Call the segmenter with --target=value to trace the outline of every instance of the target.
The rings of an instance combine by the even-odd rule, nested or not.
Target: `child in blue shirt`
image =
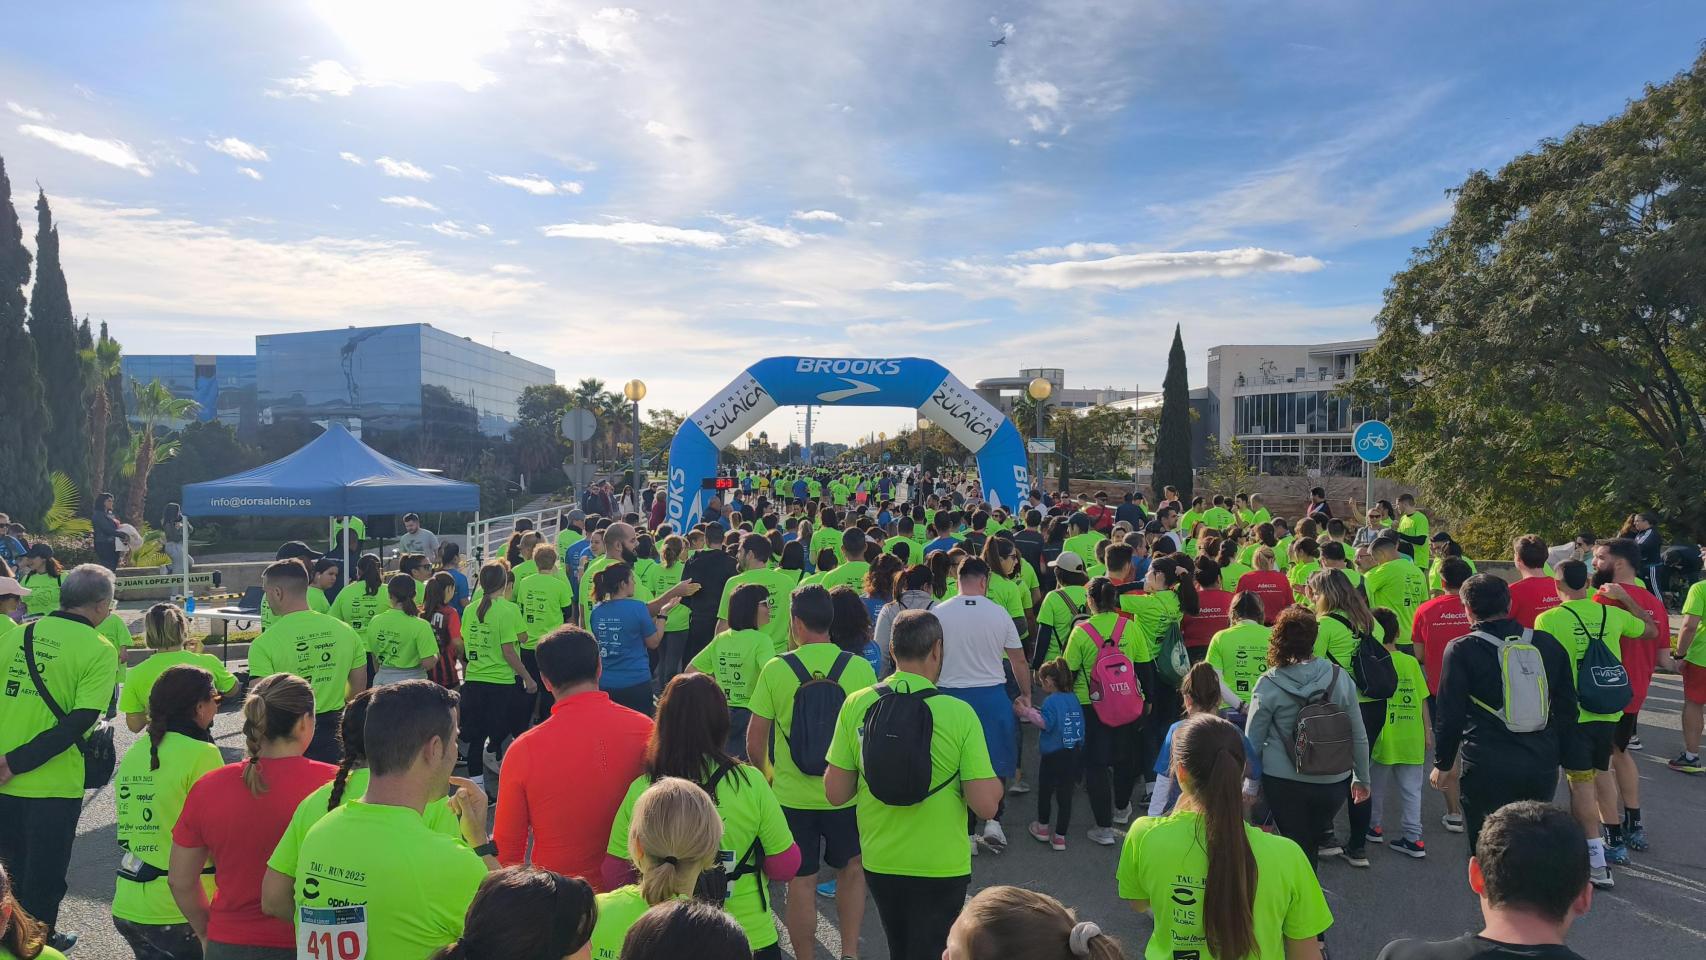
[[[1037,820],[1029,825],[1029,834],[1040,842],[1049,843],[1054,851],[1064,851],[1069,830],[1074,786],[1080,773],[1082,746],[1085,736],[1085,721],[1083,711],[1075,693],[1075,677],[1063,657],[1043,663],[1039,671],[1040,682],[1046,694],[1040,711],[1033,710],[1027,720],[1042,728],[1039,745],[1041,755],[1036,789],[1038,811]],[[1052,805],[1055,809],[1052,829],[1050,825]]]
[[[1186,718],[1199,713],[1217,713],[1230,694],[1213,665],[1203,661],[1192,666],[1181,683],[1181,693],[1184,701]],[[1165,816],[1176,802],[1179,791],[1171,778],[1171,747],[1175,732],[1184,720],[1173,722],[1167,731],[1155,765],[1156,782],[1148,810],[1148,816]],[[1260,785],[1261,769],[1260,759],[1247,737],[1243,737],[1245,757],[1244,792],[1247,798],[1254,798]]]

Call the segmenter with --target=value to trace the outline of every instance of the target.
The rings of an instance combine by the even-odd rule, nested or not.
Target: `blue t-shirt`
[[[1045,727],[1039,738],[1039,750],[1045,755],[1077,747],[1083,743],[1085,736],[1085,721],[1082,709],[1076,695],[1071,692],[1056,692],[1046,698],[1040,711],[1045,722]]]
[[[881,510],[878,515],[877,522],[879,526],[886,529],[893,520],[893,516],[888,510]]]
[[[650,668],[645,639],[657,631],[657,627],[645,603],[633,598],[604,601],[593,608],[590,617],[591,631],[598,643],[603,670],[600,680],[600,688],[607,691],[628,688],[650,680]]]
[[[1158,775],[1171,775],[1171,748],[1174,734],[1183,721],[1173,722],[1167,731],[1153,771]],[[1246,760],[1245,779],[1260,780],[1262,773],[1260,757],[1247,737],[1241,734]],[[1177,798],[1178,790],[1176,784],[1168,801],[1167,809],[1171,810]]]
[[[793,488],[793,494],[796,499],[806,499],[809,491],[809,486],[806,480],[801,479],[794,481]]]
[[[924,551],[925,557],[935,552],[944,551],[948,551],[959,545],[960,542],[951,537],[945,536],[929,542],[925,546]]]
[[[470,584],[465,574],[455,568],[447,571],[455,583],[456,591],[452,605],[459,613],[466,607],[471,595]]]

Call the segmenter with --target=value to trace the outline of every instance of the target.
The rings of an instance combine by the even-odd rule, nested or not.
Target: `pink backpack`
[[[1086,622],[1082,625],[1087,634],[1098,646],[1097,657],[1089,672],[1088,683],[1092,708],[1100,721],[1107,727],[1120,727],[1136,721],[1143,715],[1145,704],[1133,663],[1120,647],[1120,639],[1129,618],[1118,617],[1112,638],[1104,639],[1091,623]]]

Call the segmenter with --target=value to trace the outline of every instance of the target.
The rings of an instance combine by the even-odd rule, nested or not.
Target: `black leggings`
[[[1521,800],[1552,801],[1557,791],[1559,770],[1557,766],[1533,771],[1484,763],[1464,764],[1460,780],[1460,798],[1466,826],[1467,852],[1472,855],[1485,818],[1504,805]]]
[[[1141,753],[1137,759],[1138,777],[1147,780],[1146,772],[1151,770],[1160,754],[1166,733],[1172,724],[1183,717],[1183,700],[1178,689],[1160,677],[1155,662],[1135,664],[1137,676],[1146,701]]]
[[[887,939],[890,960],[938,960],[944,953],[950,928],[964,905],[970,877],[927,878],[880,874],[865,870],[865,876]]]
[[[1037,798],[1037,822],[1046,827],[1050,826],[1051,812],[1055,813],[1052,828],[1055,834],[1064,835],[1069,832],[1074,789],[1081,764],[1081,746],[1041,755],[1036,786]]]
[[[1330,830],[1338,810],[1345,800],[1350,778],[1327,783],[1311,783],[1264,774],[1262,780],[1264,794],[1279,833],[1298,844],[1313,869],[1316,865],[1318,844],[1325,833]]]
[[[1371,824],[1372,810],[1372,796],[1359,804],[1350,798],[1350,779],[1345,784],[1345,794],[1349,807],[1350,836],[1345,846],[1350,851],[1361,851],[1365,848],[1367,834]],[[1365,729],[1368,747],[1371,753],[1384,724],[1387,713],[1387,700],[1378,700],[1358,703]]]
[[[484,772],[483,754],[489,740],[494,756],[501,759],[505,738],[515,731],[518,708],[524,708],[529,701],[518,679],[514,683],[504,684],[466,680],[461,689],[461,738],[467,745],[467,767],[470,776],[482,776]]]
[[[1102,723],[1093,708],[1084,709],[1086,738],[1083,750],[1084,775],[1093,818],[1098,827],[1112,827],[1112,809],[1131,805],[1134,788],[1141,776],[1141,762],[1145,725],[1156,721],[1148,717],[1120,727],[1109,727]]]

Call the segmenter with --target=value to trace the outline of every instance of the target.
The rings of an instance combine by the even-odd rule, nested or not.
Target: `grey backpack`
[[[1281,742],[1298,773],[1313,776],[1339,776],[1351,772],[1354,766],[1354,733],[1350,715],[1332,698],[1342,670],[1334,663],[1329,681],[1321,690],[1302,698],[1275,686],[1300,703],[1291,738],[1281,738]]]

